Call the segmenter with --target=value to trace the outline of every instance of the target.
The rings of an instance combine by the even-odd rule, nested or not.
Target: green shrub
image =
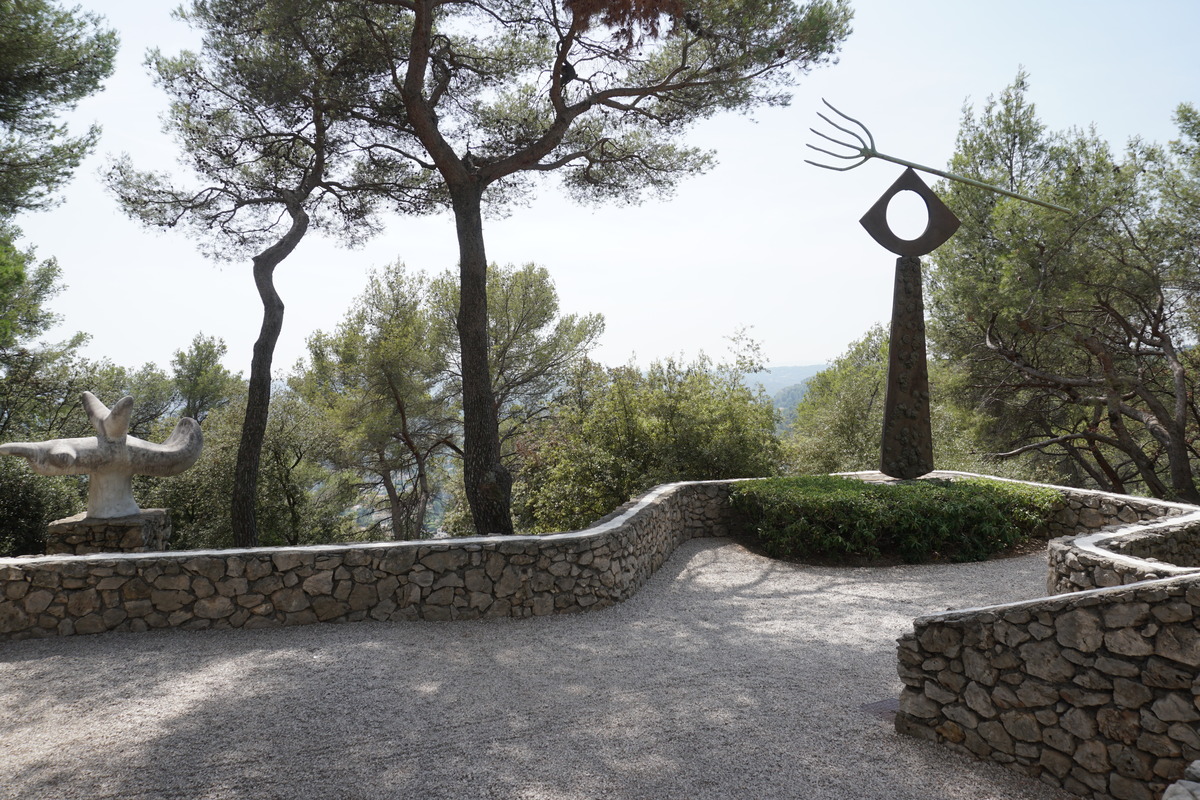
[[[44,553],[46,528],[49,522],[70,516],[82,510],[85,505],[82,499],[80,482],[72,477],[43,477],[32,472],[24,460],[0,455],[0,557]]]
[[[912,563],[938,559],[957,561],[980,560],[1037,535],[1062,503],[1061,495],[1052,489],[981,479],[951,481],[925,480],[893,484],[869,484],[852,478],[818,476],[747,481],[735,485],[730,496],[745,533],[755,538],[767,554],[778,558],[814,558],[842,560],[896,558]]]

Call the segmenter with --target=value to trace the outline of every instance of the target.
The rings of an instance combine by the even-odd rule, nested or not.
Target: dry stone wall
[[[729,526],[728,481],[673,484],[659,487],[584,531],[540,536],[481,537],[450,540],[234,550],[115,554],[0,559],[0,639],[168,628],[249,628],[365,620],[452,620],[570,613],[608,606],[632,596],[684,539],[725,534]]]
[[[933,740],[986,759],[1009,764],[1055,786],[1099,800],[1189,799],[1200,784],[1188,779],[1189,762],[1200,758],[1200,574],[1196,531],[1200,531],[1200,510],[1192,506],[1063,488],[1066,503],[1055,524],[1072,534],[1049,543],[1049,591],[1060,596],[1015,604],[937,614],[916,619],[913,632],[899,639],[899,673],[904,685],[895,725],[900,732]]]
[[[1200,511],[1190,506],[1162,503],[1158,505],[1159,518],[1132,524],[1114,524],[1051,541],[1048,550],[1048,593],[1057,594],[1131,584],[1137,582],[1200,572]]]
[[[169,511],[165,509],[145,509],[135,515],[109,519],[89,519],[86,512],[52,522],[48,527],[46,538],[46,554],[51,555],[63,554],[80,555],[99,553],[166,551],[171,537],[172,527]]]
[[[899,674],[905,685],[895,723],[900,732],[937,741],[986,759],[1010,764],[1050,784],[1091,797],[1148,800],[1160,797],[1170,782],[1180,779],[1190,761],[1200,758],[1200,575],[1190,575],[1015,604],[921,617],[899,643]]]

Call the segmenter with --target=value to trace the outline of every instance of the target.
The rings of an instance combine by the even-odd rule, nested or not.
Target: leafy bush
[[[4,456],[0,458],[0,557],[44,553],[46,528],[49,522],[75,514],[84,508],[80,482],[70,477],[45,477],[34,474],[24,460]]]
[[[756,539],[768,555],[779,558],[829,558],[839,560],[898,558],[910,563],[939,559],[958,561],[980,560],[1037,535],[1053,512],[1061,507],[1062,498],[1055,490],[983,479],[951,481],[925,480],[895,484],[869,484],[852,478],[818,476],[756,480],[735,484],[730,498],[742,521],[745,532]]]
[[[645,372],[633,364],[608,370],[588,361],[574,373],[545,421],[530,430],[515,444],[521,461],[518,482],[514,489],[514,510],[519,530],[541,533],[582,528],[656,485],[675,481],[757,477],[775,473],[779,454],[774,408],[767,394],[747,388],[744,378],[758,369],[755,345],[738,335],[733,363],[717,364],[703,354],[687,364],[673,358],[654,362]]]

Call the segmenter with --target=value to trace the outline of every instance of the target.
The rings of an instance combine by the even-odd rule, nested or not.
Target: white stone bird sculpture
[[[87,517],[103,519],[135,515],[141,512],[132,496],[131,477],[136,474],[164,477],[182,473],[196,462],[202,449],[202,436],[199,424],[191,418],[181,418],[164,444],[155,444],[127,435],[134,400],[131,396],[122,397],[110,410],[90,392],[82,392],[82,404],[98,435],[93,438],[86,437],[51,440],[35,443],[9,443],[0,445],[0,453],[26,458],[34,472],[46,476],[80,474],[87,474],[89,478]]]

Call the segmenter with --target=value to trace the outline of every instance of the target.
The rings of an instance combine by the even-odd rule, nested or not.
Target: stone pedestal
[[[169,509],[149,509],[130,516],[115,518],[89,518],[85,512],[49,523],[45,545],[47,555],[63,554],[80,555],[96,553],[126,553],[167,551],[172,529]]]

